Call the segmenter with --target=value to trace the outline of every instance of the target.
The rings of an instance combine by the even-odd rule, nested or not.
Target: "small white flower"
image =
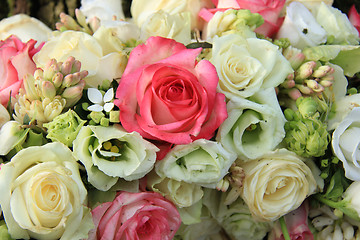
[[[89,105],[88,110],[98,112],[104,111],[109,112],[113,109],[114,105],[114,103],[112,101],[114,97],[114,93],[113,88],[110,88],[104,95],[103,97],[102,93],[96,88],[89,88],[88,91],[88,97],[91,102],[95,104],[90,106]]]

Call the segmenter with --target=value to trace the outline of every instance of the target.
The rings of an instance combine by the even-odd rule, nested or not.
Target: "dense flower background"
[[[0,239],[175,239],[180,240],[255,239],[347,239],[360,239],[360,167],[359,163],[360,123],[360,51],[359,38],[360,18],[357,1],[261,0],[123,0],[41,1],[9,0],[0,11],[0,91]]]

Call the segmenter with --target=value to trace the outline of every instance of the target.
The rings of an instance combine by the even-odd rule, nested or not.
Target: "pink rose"
[[[352,6],[349,11],[348,16],[348,17],[350,21],[360,34],[360,16],[355,7],[355,5],[352,5]]]
[[[214,132],[227,117],[225,98],[223,94],[216,92],[218,77],[215,67],[208,60],[195,61],[202,49],[188,49],[182,44],[170,39],[159,37],[150,37],[145,44],[140,45],[133,49],[130,55],[128,63],[117,90],[115,104],[120,108],[120,122],[127,131],[137,131],[145,138],[164,141],[176,144],[187,144],[199,138],[211,138]]]
[[[284,6],[286,0],[219,0],[213,2],[218,4],[216,4],[217,9],[213,9],[207,10],[203,9],[200,13],[200,17],[202,17],[205,21],[209,21],[209,18],[214,15],[216,11],[224,11],[231,8],[234,9],[247,9],[254,13],[259,13],[264,19],[264,23],[259,27],[255,29],[255,32],[266,36],[271,37],[275,35],[278,31],[282,23],[284,18],[280,17],[280,13]]]
[[[289,213],[284,216],[287,228],[291,239],[294,240],[312,240],[315,238],[314,237],[308,226],[308,216],[309,208],[308,203],[306,200],[299,208]],[[279,223],[277,222],[274,226],[272,231],[270,233],[268,240],[284,240],[284,237]]]
[[[6,106],[10,97],[10,93],[11,91],[11,96],[15,96],[17,94],[22,82],[23,77],[28,74],[33,74],[36,69],[36,66],[32,58],[34,54],[38,52],[41,48],[43,44],[36,48],[34,47],[37,41],[31,39],[26,43],[24,43],[18,38],[14,35],[12,35],[5,40],[0,42],[0,103],[5,106]]]
[[[109,240],[113,239],[120,240],[165,240],[169,240],[173,238],[181,223],[180,216],[175,206],[169,201],[164,198],[161,194],[153,192],[143,192],[137,193],[121,192],[115,199],[113,202],[107,202],[100,205],[91,211],[92,213],[95,229],[89,232],[89,240]]]

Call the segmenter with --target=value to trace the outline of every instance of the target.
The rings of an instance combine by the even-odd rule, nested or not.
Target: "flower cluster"
[[[61,13],[55,30],[50,29],[37,19],[24,15],[16,15],[0,21],[0,143],[0,239],[92,240],[109,239],[175,239],[180,240],[205,239],[357,239],[360,235],[360,212],[359,195],[360,173],[360,95],[359,91],[360,57],[359,33],[360,17],[354,5],[347,14],[332,6],[332,1],[254,0],[132,0],[129,18],[125,18],[120,0],[90,1],[83,0],[74,17]]]

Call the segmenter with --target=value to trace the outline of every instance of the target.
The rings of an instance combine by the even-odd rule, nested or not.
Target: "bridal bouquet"
[[[75,17],[62,13],[54,31],[33,17],[21,14],[9,17],[0,21],[0,65],[0,239],[59,239],[63,240],[158,239],[196,240],[235,239],[347,239],[360,239],[360,97],[359,91],[360,53],[359,39],[360,17],[354,5],[347,14],[332,6],[332,1],[252,0],[133,0],[131,4],[131,18],[126,18],[119,0],[94,1],[82,0],[80,8],[75,10]]]

